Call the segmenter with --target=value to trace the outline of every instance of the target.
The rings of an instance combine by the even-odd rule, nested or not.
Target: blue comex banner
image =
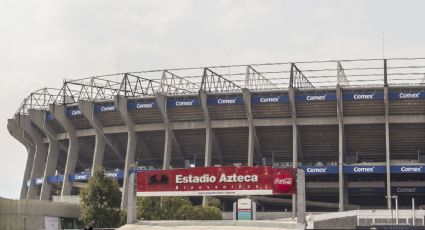
[[[289,97],[285,95],[270,95],[268,96],[252,96],[251,99],[251,103],[253,104],[257,104],[274,103],[288,103],[289,101]]]
[[[386,191],[385,187],[366,187],[364,188],[348,188],[348,192],[351,193],[385,193]]]
[[[87,172],[83,173],[79,173],[71,175],[69,175],[69,180],[72,182],[81,182],[88,181],[90,179],[91,175],[91,173],[90,172]]]
[[[129,101],[127,105],[127,109],[130,110],[147,109],[153,109],[157,108],[157,104],[156,101],[143,101],[131,102]]]
[[[407,193],[419,193],[417,192],[424,193],[425,191],[425,186],[392,186],[391,189],[392,193],[396,193],[400,194]]]
[[[244,104],[242,96],[224,96],[220,97],[209,97],[207,100],[207,104],[210,105],[242,105]]]
[[[326,101],[336,101],[336,94],[323,93],[321,94],[316,94],[296,95],[295,97],[295,101],[297,102],[301,102]]]
[[[343,93],[342,96],[343,100],[345,101],[349,101],[366,100],[383,100],[384,98],[384,93],[382,92],[359,92],[357,93]]]
[[[329,165],[331,166],[302,166],[297,168],[302,169],[303,169],[306,175],[315,175],[334,174],[338,174],[338,166],[334,165]]]
[[[94,112],[97,113],[108,112],[115,111],[116,109],[114,104],[104,104],[102,105],[95,105],[94,108]]]
[[[34,184],[35,186],[39,186],[43,184],[43,177],[39,178],[34,178]]]
[[[46,113],[45,121],[46,120],[47,121],[51,121],[55,119],[53,115],[49,113]]]
[[[48,176],[47,181],[49,183],[62,183],[64,179],[64,176],[62,175],[58,175],[54,176]]]
[[[389,99],[391,100],[395,100],[412,99],[425,99],[425,92],[390,92],[388,95]]]
[[[167,106],[168,108],[185,107],[199,107],[200,105],[199,99],[194,97],[195,98],[167,98]]]
[[[75,116],[82,115],[82,112],[77,108],[79,107],[71,107],[67,109],[67,116]]]
[[[412,165],[408,166],[404,165],[406,166],[391,166],[390,169],[391,173],[406,174],[414,174],[425,173],[425,166],[423,165]]]
[[[105,172],[105,176],[108,177],[116,179],[123,179],[124,177],[124,171],[122,170],[118,170],[120,171],[113,171]]]
[[[349,166],[345,166],[344,165],[343,170],[345,174],[373,174],[386,173],[386,169],[385,166],[355,166],[351,165]]]

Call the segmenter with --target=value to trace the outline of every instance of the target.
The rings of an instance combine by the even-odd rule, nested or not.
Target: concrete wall
[[[314,229],[355,229],[357,224],[357,217],[355,216],[347,216],[349,217],[344,217],[326,220],[325,220],[314,222]]]
[[[26,229],[24,230],[40,229],[44,229],[44,216],[72,218],[78,218],[80,214],[80,210],[79,205],[38,200],[13,200],[0,198],[0,229],[5,230]]]

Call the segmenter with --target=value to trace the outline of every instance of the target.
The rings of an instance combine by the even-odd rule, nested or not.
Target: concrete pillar
[[[298,161],[298,139],[299,133],[298,135],[297,118],[295,100],[295,90],[293,87],[289,87],[288,92],[289,99],[292,116],[293,124],[293,130],[292,128],[293,134],[293,155],[292,157],[293,161],[292,163],[295,170],[297,169]],[[297,197],[294,193],[292,196],[292,215],[293,219],[295,217],[296,209],[296,201]]]
[[[207,101],[207,97],[208,97],[205,91],[201,90],[199,92],[199,99],[205,123],[206,130],[205,137],[205,146],[204,159],[204,167],[210,167],[212,162],[212,150],[214,135],[213,131],[211,127],[211,119],[209,113]],[[207,196],[203,196],[202,203],[203,206],[206,206],[208,202],[208,198]]]
[[[44,136],[39,130],[32,125],[29,115],[17,115],[16,118],[19,122],[20,127],[27,133],[31,136],[34,142],[35,146],[35,153],[30,178],[30,184],[27,195],[27,199],[37,199],[37,194],[38,188],[34,184],[34,179],[37,178],[42,177],[45,167],[45,163],[47,152],[45,145],[43,140]]]
[[[171,131],[168,129],[166,129],[165,132],[164,153],[163,160],[163,169],[169,169],[170,167],[171,158],[172,146],[172,138]]]
[[[129,171],[131,167],[135,164],[135,154],[136,150],[137,138],[134,128],[135,125],[133,121],[128,112],[127,105],[128,103],[127,98],[123,97],[124,96],[116,95],[114,102],[116,107],[120,113],[124,121],[127,128],[128,136],[127,146],[126,151],[124,175],[123,188],[123,192],[121,205],[121,209],[125,209],[128,204],[128,200],[132,193],[129,193],[129,183],[131,183],[129,176]],[[134,175],[133,178],[134,180]]]
[[[80,100],[78,103],[78,107],[84,116],[89,122],[93,128],[95,132],[95,146],[93,155],[93,159],[91,171],[92,173],[94,172],[96,168],[102,167],[102,163],[103,161],[106,144],[105,138],[101,131],[103,127],[101,126],[99,121],[97,119],[94,114],[94,103],[90,101],[88,101]]]
[[[250,93],[248,89],[244,88],[242,91],[245,109],[249,126],[248,146],[247,165],[248,166],[253,166],[254,157],[255,151],[255,129],[252,121],[251,104],[251,97]]]
[[[391,210],[391,176],[390,167],[391,161],[390,154],[389,125],[389,108],[388,89],[388,85],[384,86],[384,96],[385,116],[385,135],[386,155],[386,171],[387,197],[387,208]]]
[[[204,159],[205,157],[204,166],[207,167],[211,166],[212,153],[213,137],[214,136],[213,131],[211,127],[211,121],[207,104],[207,95],[205,91],[201,90],[199,92],[199,98],[204,118],[205,122],[206,131],[205,148]]]
[[[61,196],[71,195],[72,185],[69,179],[69,175],[73,174],[77,165],[79,148],[79,141],[76,134],[76,130],[74,125],[69,119],[66,114],[66,105],[58,105],[50,105],[50,110],[55,118],[61,125],[64,129],[69,139],[69,144],[64,174],[64,179],[61,192]]]
[[[180,154],[184,161],[186,158],[186,156],[182,150],[182,149],[176,139],[176,137],[171,127],[171,123],[168,118],[167,112],[167,108],[166,97],[164,94],[157,94],[156,98],[158,109],[160,110],[163,120],[165,128],[165,135],[164,152],[163,165],[163,169],[167,169],[170,167],[172,148],[174,143],[176,148],[176,152]]]
[[[306,222],[306,202],[305,183],[305,174],[304,170],[298,168],[296,178],[297,176],[297,222],[305,224]]]
[[[345,201],[346,201],[345,197],[347,197],[346,190],[344,189],[346,185],[343,169],[345,153],[345,147],[344,149],[345,143],[344,138],[345,134],[344,134],[343,111],[343,107],[342,94],[340,85],[337,85],[336,88],[337,107],[338,127],[338,149],[339,149],[338,165],[339,193],[339,211],[344,211],[345,209]]]
[[[60,149],[58,140],[56,138],[56,132],[50,127],[45,123],[46,115],[46,111],[29,109],[29,116],[32,122],[44,133],[48,140],[49,146],[47,155],[46,166],[44,172],[43,181],[40,196],[40,200],[49,200],[51,192],[51,185],[47,182],[48,176],[54,175],[57,167],[57,163],[59,155]]]
[[[136,188],[136,173],[133,172],[129,174],[128,181],[128,185],[127,192],[128,196],[129,196],[126,204],[127,210],[127,224],[132,224],[136,222],[137,220],[137,216],[136,218],[137,212],[137,208],[136,203],[137,205]]]
[[[8,119],[8,123],[7,127],[11,135],[26,147],[27,151],[27,158],[26,163],[23,180],[21,187],[20,199],[25,199],[27,196],[28,191],[27,182],[30,178],[31,173],[32,169],[32,165],[34,160],[35,150],[35,146],[31,137],[28,136],[21,127],[17,124],[15,119]]]

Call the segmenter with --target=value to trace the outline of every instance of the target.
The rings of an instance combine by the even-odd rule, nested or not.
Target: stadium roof
[[[27,114],[29,109],[49,109],[49,104],[73,104],[82,99],[93,101],[112,101],[115,95],[121,95],[127,97],[149,97],[157,94],[174,95],[190,95],[196,94],[201,90],[211,93],[234,93],[241,92],[243,88],[253,91],[281,91],[291,87],[298,89],[333,89],[338,85],[344,88],[358,88],[390,86],[423,86],[425,82],[425,58],[391,58],[387,59],[362,59],[272,63],[203,67],[181,68],[120,73],[107,75],[95,76],[72,80],[65,79],[61,88],[43,88],[35,91],[25,98],[18,109],[17,114]]]

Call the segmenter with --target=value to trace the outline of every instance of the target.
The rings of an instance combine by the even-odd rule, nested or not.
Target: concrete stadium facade
[[[67,81],[58,89],[41,89],[27,97],[13,118],[8,120],[9,133],[27,148],[28,156],[21,191],[21,199],[51,200],[53,196],[75,195],[88,179],[92,170],[100,166],[104,167],[107,175],[117,179],[123,188],[122,208],[128,200],[128,172],[135,164],[144,169],[160,169],[222,165],[267,165],[305,169],[307,205],[311,210],[344,210],[356,208],[391,208],[393,194],[399,195],[400,206],[408,206],[413,196],[419,206],[425,204],[425,89],[421,76],[399,81],[395,76],[404,76],[397,72],[392,75],[391,70],[412,70],[412,64],[395,65],[391,68],[388,64],[414,59],[323,61],[335,67],[318,69],[299,66],[323,63],[280,63],[240,66],[195,68],[119,74]],[[266,210],[275,208],[278,203],[290,209],[295,200],[288,198],[257,197],[257,202]],[[187,70],[202,71],[198,76],[175,74]],[[258,70],[266,66],[280,67],[282,71]],[[229,71],[233,68],[242,68],[241,78]],[[158,80],[143,76],[153,72],[161,74]],[[348,73],[364,69],[378,71],[378,73]],[[343,68],[343,64],[357,62],[357,67]],[[376,67],[363,68],[364,63],[378,63]],[[315,73],[329,71],[331,77]],[[277,73],[280,78],[266,76],[271,73]]]

